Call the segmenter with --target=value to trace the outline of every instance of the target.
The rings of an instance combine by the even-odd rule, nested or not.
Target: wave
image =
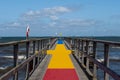
[[[114,46],[111,48],[116,48],[120,49],[120,47],[118,46]]]
[[[11,66],[3,66],[5,67],[0,67],[0,70],[4,70],[10,67]]]
[[[2,56],[2,58],[6,58],[13,59],[15,57],[11,56]],[[26,60],[26,56],[22,55],[18,56],[18,59],[22,59],[25,58]]]

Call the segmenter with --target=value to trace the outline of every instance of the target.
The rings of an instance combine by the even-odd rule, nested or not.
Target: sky
[[[28,24],[30,27],[30,36],[55,36],[61,34],[64,36],[120,36],[120,0],[0,0],[0,36],[26,36],[26,28]]]

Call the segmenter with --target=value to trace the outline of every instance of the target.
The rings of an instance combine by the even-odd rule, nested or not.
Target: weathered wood
[[[97,80],[97,67],[95,63],[93,66],[93,80]],[[95,42],[93,42],[93,58],[96,59],[96,51],[97,43]]]
[[[42,80],[46,70],[51,57],[51,55],[47,55],[42,61],[40,65],[39,63],[39,65],[33,73],[29,78],[28,80]]]
[[[72,40],[67,40],[69,41],[73,41],[74,47],[75,49],[76,47],[76,50],[80,52],[77,52],[77,56],[81,53],[82,58],[81,60],[83,61],[81,61],[84,67],[85,68],[89,69],[89,61],[93,62],[94,66],[93,67],[93,80],[95,80],[97,75],[96,73],[97,69],[97,67],[104,71],[105,73],[105,80],[108,80],[109,79],[108,75],[112,76],[114,79],[119,80],[120,80],[120,76],[110,69],[108,65],[109,65],[109,46],[120,46],[120,43],[118,42],[105,41],[99,40],[86,39],[76,38],[68,38]],[[27,52],[29,49],[27,51],[27,46],[26,49],[26,57],[29,59],[25,60],[28,62],[25,62],[17,66],[16,66],[17,64],[17,54],[15,54],[16,53],[18,53],[18,44],[24,43],[28,44],[26,43],[31,41],[32,43],[33,41],[33,45],[34,47],[34,42],[36,42],[40,40],[43,41],[40,44],[42,50],[39,52],[42,52],[42,53],[46,51],[47,47],[46,47],[48,42],[47,39],[34,39],[30,40],[17,41],[13,42],[5,43],[0,44],[0,47],[12,45],[14,46],[14,65],[15,66],[17,67],[14,68],[10,71],[0,78],[0,80],[8,80],[9,78],[10,77],[15,75],[16,77],[17,72],[22,68],[26,66],[28,64],[30,67],[30,64],[28,63],[32,62],[33,62],[32,65],[33,66],[31,74],[33,72],[36,67],[34,66],[38,66],[34,63],[36,63],[36,59],[35,58],[40,56],[36,54],[34,54],[35,52],[35,48],[33,47],[33,55],[35,55],[33,58],[32,55],[31,56],[32,58],[28,58],[28,54],[27,53],[29,52]],[[104,44],[104,64],[101,63],[96,60],[96,51],[97,45],[95,44],[100,43]],[[91,42],[92,40],[93,44],[93,55],[92,57],[89,53],[88,55],[89,52],[89,48],[88,50],[85,49],[89,46],[86,47],[84,47],[89,44],[86,44],[87,40],[89,43],[89,41]],[[77,40],[80,41],[78,40],[82,41],[81,44],[81,49],[77,47],[80,45],[78,42],[75,41]],[[57,39],[53,38],[52,39],[52,40],[54,44],[50,44],[53,45],[55,44]],[[46,54],[41,54],[42,55],[41,58],[42,60],[43,58],[45,55]],[[86,56],[87,60],[87,63],[86,63],[85,58]],[[13,78],[17,80],[17,77]],[[36,49],[39,51],[38,48]],[[29,71],[27,72],[30,74]],[[83,44],[85,43],[85,45]],[[38,43],[37,45],[39,45]],[[85,63],[86,65],[85,67]],[[29,70],[29,68],[27,69]]]
[[[99,62],[95,59],[86,54],[84,54],[88,57],[86,58],[90,58],[88,59],[93,62],[95,64],[102,70],[109,74],[111,76],[116,80],[120,80],[120,76],[112,70],[111,69],[106,67],[101,63]]]
[[[82,39],[82,61],[81,61],[84,68],[86,67],[84,63],[85,63],[85,55],[84,54],[85,50],[84,41]]]
[[[40,53],[39,55],[40,51],[39,53],[40,49],[40,41],[38,41],[37,51],[38,57],[37,61],[38,63],[36,64],[40,64],[39,63]]]
[[[93,66],[94,64],[93,69],[93,80],[94,80],[98,79],[96,78],[97,74],[96,75],[97,70],[97,66],[99,68],[105,72],[105,78],[103,79],[108,80],[109,79],[108,75],[112,77],[116,80],[120,80],[120,76],[112,70],[110,69],[108,65],[109,65],[109,52],[108,54],[109,50],[109,46],[115,46],[113,45],[120,46],[120,43],[116,42],[107,41],[97,40],[86,39],[76,38],[77,39],[81,40],[81,51],[80,51],[82,55],[82,59],[81,63],[84,68],[86,69],[87,67],[84,65],[85,61],[84,63],[85,59],[86,56],[87,60],[89,59],[92,63],[93,61]],[[104,45],[104,61],[105,59],[104,64],[97,61],[96,57],[96,53],[97,43],[100,43]],[[84,42],[88,41],[93,42],[93,55],[89,54],[86,53],[86,47],[83,47],[87,44]],[[73,40],[73,38],[70,39]],[[88,63],[88,61],[86,62]],[[86,65],[88,66],[88,64]]]
[[[13,46],[13,51],[14,55],[13,53],[14,59],[13,57],[14,63],[14,68],[6,73],[6,74],[0,77],[0,80],[9,80],[11,76],[12,77],[13,77],[14,80],[18,80],[18,72],[22,69],[26,67],[26,76],[25,80],[27,80],[32,73],[38,65],[39,64],[34,64],[37,62],[39,62],[34,59],[39,57],[39,55],[37,54],[35,54],[35,48],[36,50],[35,46],[36,48],[35,42],[38,42],[37,44],[38,46],[37,50],[40,52],[44,53],[42,51],[47,49],[47,46],[46,48],[47,44],[47,39],[50,39],[48,38],[45,39],[34,39],[28,40],[16,41],[12,42],[4,43],[1,44],[0,42],[0,47],[9,46]],[[17,63],[18,53],[19,45],[17,44],[22,44],[25,43],[26,45],[26,60],[24,61],[18,65]],[[30,42],[33,42],[33,54],[29,55],[29,52]],[[46,49],[44,49],[43,47],[43,43],[41,43],[39,44],[39,41],[43,41],[44,40],[46,43],[44,43],[44,46]],[[46,56],[44,54],[42,57],[41,55],[41,59],[42,59]],[[40,49],[39,45],[42,45],[41,48],[41,52],[39,49]],[[33,66],[32,67],[32,68],[29,67]],[[31,63],[33,64],[30,64]]]
[[[16,67],[18,63],[18,44],[14,45],[14,67]],[[14,77],[14,80],[18,80],[18,73],[17,71]]]
[[[33,54],[35,54],[36,47],[36,43],[37,42],[33,41]],[[32,71],[35,70],[35,57],[33,60],[33,65],[32,63],[33,67]]]
[[[7,80],[12,76],[16,74],[16,72],[17,72],[25,66],[26,66],[26,64],[30,62],[32,60],[33,60],[34,57],[36,57],[36,54],[32,56],[31,57],[24,61],[20,64],[11,70],[6,73],[6,74],[1,77],[0,76],[0,80]]]
[[[31,39],[18,41],[14,41],[5,43],[0,43],[0,47],[8,46],[11,45],[20,44],[28,42],[36,41],[43,40],[47,40],[49,38],[41,38],[39,39]]]
[[[29,55],[29,47],[30,43],[28,41],[26,44],[26,59],[28,59]],[[29,77],[29,63],[27,63],[26,70],[26,75],[25,80],[27,80]]]
[[[79,78],[79,80],[89,80],[89,79],[85,73],[84,74],[84,69],[83,71],[79,64],[75,59],[73,55],[71,53],[70,57],[75,67],[75,69]]]
[[[93,75],[90,70],[89,67],[90,62],[88,58],[86,58],[86,70],[89,74],[89,75],[93,76]],[[90,51],[89,50],[89,43],[91,42],[87,41],[86,42],[86,53],[88,56]]]
[[[104,65],[105,67],[109,67],[109,45],[108,44],[104,44]],[[105,71],[104,74],[104,80],[109,80],[109,76]]]

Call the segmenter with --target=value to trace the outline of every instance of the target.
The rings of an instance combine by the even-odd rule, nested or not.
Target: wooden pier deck
[[[48,65],[51,57],[51,55],[47,55],[43,60],[41,64],[38,66],[29,79],[30,80],[43,80],[43,78],[44,76]],[[85,73],[79,65],[73,56],[74,55],[70,55],[72,61],[75,67],[75,69],[79,78],[79,80],[89,80],[89,79]],[[68,77],[67,75],[66,77]],[[53,78],[53,80],[54,80],[54,79]]]
[[[100,69],[102,70],[104,75],[102,78],[102,79],[107,80],[109,80],[110,76],[114,79],[116,80],[120,80],[120,75],[115,72],[109,68],[109,50],[111,46],[115,46],[119,47],[120,45],[120,43],[118,42],[103,41],[99,40],[84,39],[80,38],[62,37],[52,37],[48,38],[34,39],[29,40],[17,41],[16,42],[4,43],[0,44],[0,47],[13,46],[13,52],[14,68],[7,72],[7,73],[0,77],[0,80],[10,80],[8,79],[15,80],[19,80],[19,72],[21,69],[25,69],[25,74],[22,80],[99,80],[97,77],[98,72],[97,74],[98,69]],[[19,64],[18,63],[18,53],[20,49],[19,45],[23,45],[24,43],[25,47],[26,60]],[[97,49],[101,49],[99,44],[102,44],[104,61],[103,62],[99,62],[97,59]],[[31,46],[32,44],[32,48]]]

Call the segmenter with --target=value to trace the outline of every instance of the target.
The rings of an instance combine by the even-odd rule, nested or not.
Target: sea
[[[13,68],[13,46],[7,46],[5,47],[0,47],[0,76],[1,76],[11,69]],[[109,55],[110,57],[110,69],[111,69],[115,72],[120,75],[120,47],[110,47]],[[82,38],[87,38],[100,40],[104,40],[111,41],[120,42],[120,37],[116,37],[110,36],[106,37],[102,36],[104,37],[79,37]],[[25,40],[27,38],[23,37],[0,37],[0,43],[4,43],[8,42],[15,41]],[[18,62],[19,64],[25,60],[26,59],[25,54],[25,48],[24,44],[22,44],[18,46],[21,47],[18,54]],[[103,60],[103,45],[101,45],[101,47],[98,51],[97,49],[97,57],[98,61],[102,62]],[[104,72],[100,69],[98,69],[98,70],[97,74],[98,72],[97,78],[98,76],[98,80],[103,80],[103,78],[102,78],[104,74]],[[26,77],[24,76],[25,74],[25,73],[19,76],[20,77]],[[42,38],[40,37],[30,37],[33,38]],[[111,78],[113,77],[110,77],[110,80],[115,80]],[[19,80],[23,80],[24,79],[20,78]]]

